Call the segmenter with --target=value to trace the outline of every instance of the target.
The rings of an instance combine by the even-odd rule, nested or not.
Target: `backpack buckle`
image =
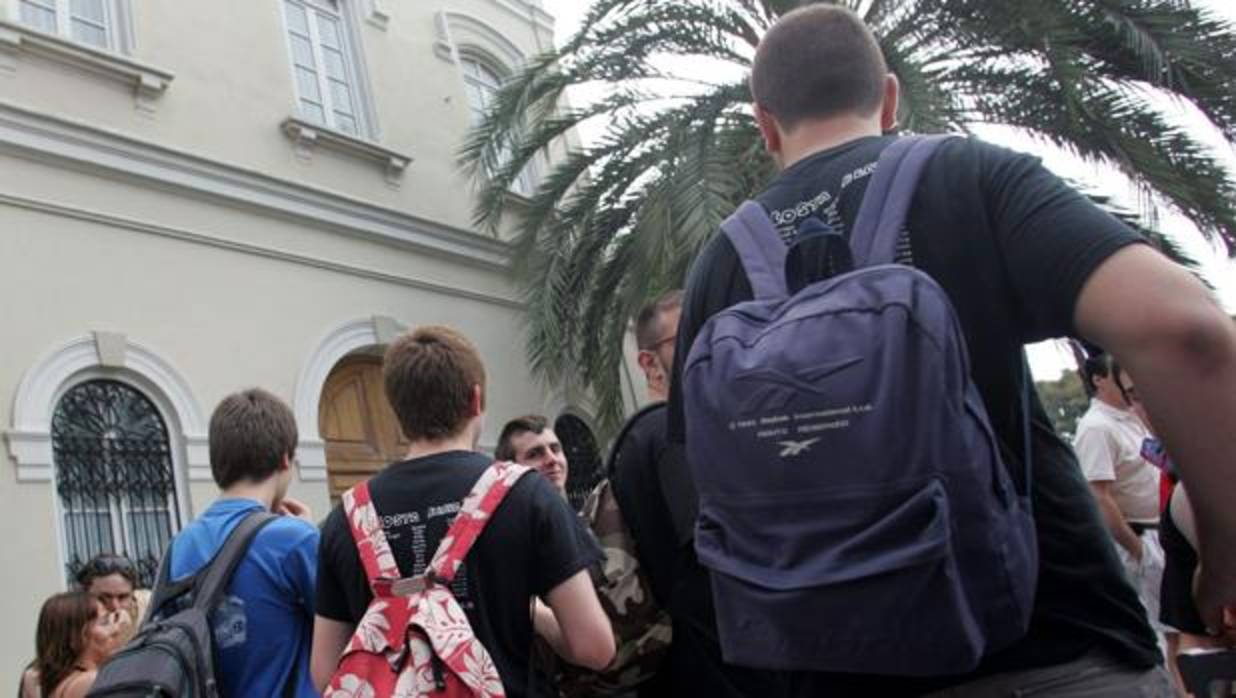
[[[423,592],[427,587],[426,581],[422,576],[413,577],[396,580],[391,584],[390,589],[392,594],[398,596],[411,596]]]

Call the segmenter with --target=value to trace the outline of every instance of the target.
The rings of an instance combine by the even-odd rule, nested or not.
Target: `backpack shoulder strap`
[[[194,607],[208,612],[214,609],[221,600],[229,581],[259,530],[276,519],[276,515],[266,511],[254,511],[247,515],[232,531],[225,540],[219,551],[205,569],[195,574],[194,595]]]
[[[343,511],[356,545],[359,556],[371,586],[378,580],[398,580],[401,575],[372,500],[368,481],[363,481],[346,492],[342,495]]]
[[[788,294],[785,273],[787,247],[764,208],[756,201],[748,200],[723,222],[721,228],[734,247],[757,300],[785,298]]]
[[[525,475],[532,472],[531,468],[508,462],[495,462],[485,470],[463,502],[461,508],[436,551],[429,568],[429,573],[438,584],[449,585],[472,546],[514,485]]]
[[[923,168],[941,144],[954,136],[950,135],[912,136],[898,138],[881,153],[872,179],[867,188],[850,238],[855,268],[894,263],[898,239],[903,228]]]
[[[197,575],[193,575],[185,579],[177,581],[171,581],[171,563],[173,538],[165,549],[147,607],[143,616],[139,621],[139,628],[144,626],[156,617],[163,606],[170,601],[183,595],[193,588]]]

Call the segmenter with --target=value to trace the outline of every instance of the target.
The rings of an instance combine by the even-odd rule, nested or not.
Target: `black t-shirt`
[[[636,556],[649,581],[655,599],[663,607],[668,605],[677,548],[674,537],[665,534],[672,526],[668,507],[660,495],[659,464],[668,445],[665,402],[646,408],[634,416],[614,445],[609,475],[617,503],[636,546]]]
[[[1024,440],[1021,398],[1025,376],[1023,344],[1073,334],[1073,313],[1083,284],[1100,263],[1121,248],[1142,239],[1042,167],[1037,159],[975,140],[958,138],[945,143],[927,165],[912,203],[898,257],[932,276],[952,300],[968,346],[973,378],[983,398],[1015,482],[1019,482]],[[1040,559],[1036,604],[1028,636],[1010,648],[986,659],[974,676],[1068,662],[1097,647],[1131,666],[1148,667],[1159,661],[1156,644],[1133,588],[1129,585],[1071,449],[1056,435],[1035,394],[1031,400],[1033,499]],[[877,159],[892,137],[868,137],[812,155],[785,170],[758,199],[789,240],[805,219],[814,217],[849,234]],[[691,267],[680,323],[670,402],[670,440],[681,445],[685,434],[681,390],[681,365],[703,323],[721,309],[752,298],[750,285],[733,248],[724,235],[718,235],[706,245]],[[842,675],[766,676],[765,681],[783,680],[791,693],[806,694],[829,690],[905,696],[961,682],[963,677],[917,681]],[[676,623],[691,622],[700,637],[716,637],[708,584],[689,544],[680,549],[680,570],[673,602]],[[674,514],[680,539],[686,541],[697,505],[683,456],[664,463],[677,473],[664,479],[672,501],[685,504]],[[805,268],[825,268],[818,259]]]
[[[477,637],[494,659],[508,695],[527,696],[529,660],[533,636],[529,605],[534,596],[541,597],[576,573],[601,560],[601,550],[562,497],[543,477],[530,473],[515,485],[476,541],[451,586]],[[370,492],[400,570],[403,576],[419,575],[430,562],[462,502],[492,459],[472,452],[454,451],[392,464],[370,481]],[[358,552],[341,506],[336,506],[322,526],[317,585],[316,614],[355,625],[361,619],[372,597]],[[534,688],[536,695],[552,695],[548,677],[537,675]]]

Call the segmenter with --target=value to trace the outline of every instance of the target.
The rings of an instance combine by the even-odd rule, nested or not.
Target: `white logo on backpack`
[[[810,448],[820,441],[820,437],[813,438],[801,441],[794,441],[790,440],[777,442],[781,447],[782,445],[783,449],[779,454],[780,458],[791,457],[801,455],[809,451]]]

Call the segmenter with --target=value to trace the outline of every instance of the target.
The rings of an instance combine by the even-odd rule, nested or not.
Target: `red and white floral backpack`
[[[502,462],[492,464],[474,485],[423,575],[402,579],[365,481],[343,494],[344,509],[374,596],[345,651],[323,698],[443,698],[457,696],[500,698],[506,694],[493,659],[474,634],[466,616],[449,587],[467,553],[511,488],[531,468]]]

